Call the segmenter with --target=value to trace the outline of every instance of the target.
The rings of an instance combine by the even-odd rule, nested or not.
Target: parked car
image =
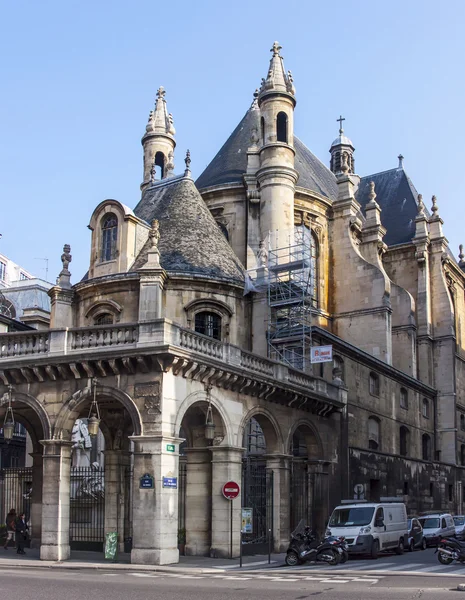
[[[455,528],[455,532],[458,537],[463,538],[465,534],[465,516],[463,515],[459,515],[453,517]]]
[[[426,539],[423,532],[423,528],[420,523],[417,517],[412,517],[408,519],[408,547],[409,551],[413,551],[416,548],[426,549],[427,545]]]
[[[428,546],[436,546],[441,537],[455,537],[455,527],[453,519],[451,515],[446,513],[438,513],[434,514],[419,517],[419,521],[423,528],[425,538]]]

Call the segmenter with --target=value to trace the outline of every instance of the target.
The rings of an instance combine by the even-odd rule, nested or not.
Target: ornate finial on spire
[[[63,288],[71,288],[70,278],[71,274],[68,268],[70,263],[72,260],[72,256],[70,253],[71,248],[69,244],[65,244],[63,247],[63,252],[61,256],[62,265],[62,269],[57,279],[57,285]]]
[[[159,222],[157,219],[153,219],[151,225],[151,229],[149,233],[149,237],[151,242],[151,248],[153,249],[157,249],[158,251],[158,245],[160,237],[159,226]]]
[[[399,164],[398,162],[398,167],[399,169],[403,168],[403,164],[404,156],[401,154],[399,154],[398,156]]]
[[[251,109],[255,109],[258,108],[258,103],[259,89],[257,88],[254,93],[253,96],[254,98],[251,105]],[[264,81],[263,79],[262,81]]]
[[[431,210],[433,214],[433,216],[437,216],[438,211],[437,200],[436,202],[436,197],[434,194],[432,197],[432,205]]]
[[[72,256],[70,253],[71,248],[69,244],[65,244],[63,248],[63,254],[61,255],[61,259],[63,266],[62,273],[67,272],[65,273],[69,273],[68,267],[70,263],[72,260]]]
[[[184,174],[185,177],[190,177],[191,175],[190,167],[191,161],[190,154],[190,150],[187,150],[185,159],[184,160],[186,167]]]
[[[163,99],[164,101],[164,97],[166,93],[166,92],[163,86],[160,86],[157,91],[156,93],[157,99]]]
[[[460,244],[459,247],[459,263],[462,263],[465,256],[463,251],[464,247],[463,244]]]
[[[340,117],[335,121],[339,122],[340,125],[339,130],[339,134],[343,134],[344,132],[344,130],[342,126],[343,121],[345,121],[345,117],[344,119],[341,114]]]
[[[418,194],[418,203],[417,207],[418,215],[424,216],[425,212],[425,206],[422,199],[422,194]]]
[[[369,195],[370,202],[374,202],[377,196],[375,192],[375,183],[372,181],[370,181],[369,185],[370,189],[368,197]]]
[[[275,41],[270,51],[271,52],[273,52],[273,55],[276,56],[280,56],[280,54],[279,53],[282,48],[279,44],[279,42]]]

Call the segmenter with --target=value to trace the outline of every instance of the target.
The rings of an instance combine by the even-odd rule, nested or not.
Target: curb
[[[202,574],[224,573],[230,570],[214,568],[190,567],[175,567],[150,565],[146,565],[111,563],[85,563],[62,561],[64,562],[54,561],[38,561],[40,560],[17,561],[12,559],[0,560],[0,568],[10,567],[14,568],[47,569],[82,570],[109,571],[129,571],[136,572],[145,571],[167,573],[187,574],[192,573]]]

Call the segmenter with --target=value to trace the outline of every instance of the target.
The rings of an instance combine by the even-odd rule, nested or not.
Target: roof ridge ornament
[[[253,95],[253,100],[250,108],[253,109],[257,109],[258,107],[258,102],[259,90],[260,89],[256,88]]]
[[[432,205],[431,210],[433,214],[434,217],[439,216],[438,213],[438,209],[436,196],[434,194],[432,197]]]
[[[463,244],[460,244],[459,247],[459,256],[458,254],[459,260],[459,264],[464,263],[464,260],[465,256],[464,251],[463,253],[464,248]]]
[[[375,185],[374,181],[370,181],[369,186],[370,190],[368,196],[370,200],[370,204],[371,203],[375,202],[377,196],[375,192]]]
[[[404,156],[400,153],[398,156],[398,161],[399,161],[398,165],[398,169],[403,169],[403,164]]]
[[[190,165],[191,163],[190,152],[189,148],[186,152],[186,156],[184,160],[186,167],[184,174],[185,177],[190,177],[191,175]]]

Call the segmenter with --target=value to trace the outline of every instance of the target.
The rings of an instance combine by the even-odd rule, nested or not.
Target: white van
[[[335,508],[328,523],[326,534],[336,536],[344,536],[349,547],[349,554],[368,554],[373,558],[377,558],[379,551],[392,550],[399,554],[403,553],[408,541],[408,529],[406,505],[397,500],[393,501],[381,498],[380,503],[356,502],[348,502]]]

